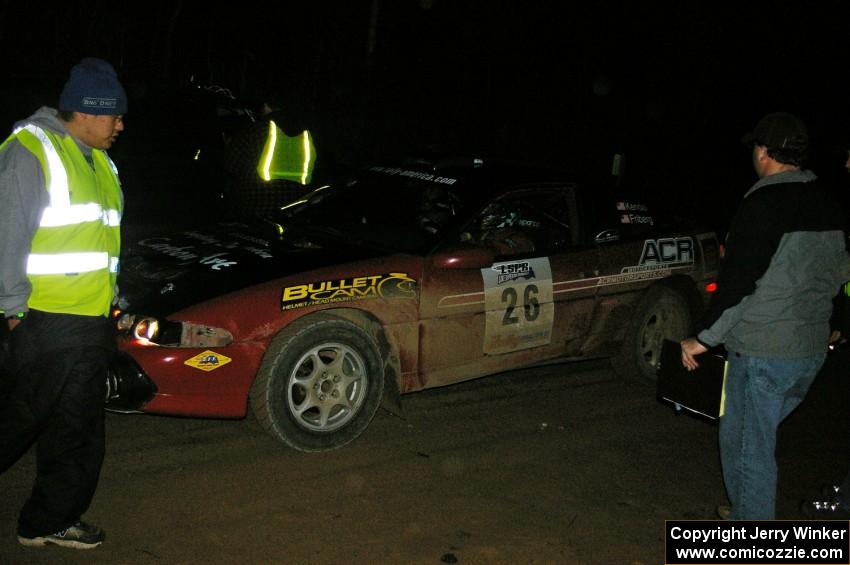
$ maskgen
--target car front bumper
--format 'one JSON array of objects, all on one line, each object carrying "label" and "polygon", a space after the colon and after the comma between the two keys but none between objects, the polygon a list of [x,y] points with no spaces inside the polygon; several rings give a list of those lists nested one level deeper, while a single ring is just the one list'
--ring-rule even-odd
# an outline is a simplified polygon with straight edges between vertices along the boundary
[{"label": "car front bumper", "polygon": [[106,383],[106,409],[110,411],[125,413],[141,412],[144,405],[154,398],[157,391],[157,386],[131,356],[123,352],[119,352],[113,358],[108,369]]}]

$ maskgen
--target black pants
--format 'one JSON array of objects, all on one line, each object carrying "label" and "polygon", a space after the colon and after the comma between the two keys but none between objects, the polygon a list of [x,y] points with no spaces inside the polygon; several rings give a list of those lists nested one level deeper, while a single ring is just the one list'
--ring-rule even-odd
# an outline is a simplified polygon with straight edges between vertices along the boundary
[{"label": "black pants", "polygon": [[18,533],[26,537],[49,534],[66,528],[77,522],[89,507],[95,492],[104,456],[104,402],[107,364],[114,349],[114,339],[106,318],[32,312],[10,335],[10,369],[6,374],[12,379],[11,392],[0,403],[0,473],[11,466],[36,441],[37,475],[31,495],[20,513]]}]

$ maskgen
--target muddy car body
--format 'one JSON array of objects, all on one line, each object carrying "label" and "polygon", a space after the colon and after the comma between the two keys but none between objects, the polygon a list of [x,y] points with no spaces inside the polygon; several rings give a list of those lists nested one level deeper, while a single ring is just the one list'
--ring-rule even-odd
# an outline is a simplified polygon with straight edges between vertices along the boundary
[{"label": "muddy car body", "polygon": [[346,444],[363,432],[380,404],[397,407],[399,395],[560,358],[610,355],[618,372],[652,379],[664,338],[684,338],[715,280],[719,247],[714,233],[668,229],[643,202],[624,198],[536,169],[490,166],[471,160],[446,164],[420,163],[367,169],[340,186],[321,188],[258,225],[233,224],[139,238],[123,259],[121,279],[120,355],[110,376],[110,409],[208,417],[244,417],[250,406],[266,429],[289,446],[306,451],[322,451]]}]

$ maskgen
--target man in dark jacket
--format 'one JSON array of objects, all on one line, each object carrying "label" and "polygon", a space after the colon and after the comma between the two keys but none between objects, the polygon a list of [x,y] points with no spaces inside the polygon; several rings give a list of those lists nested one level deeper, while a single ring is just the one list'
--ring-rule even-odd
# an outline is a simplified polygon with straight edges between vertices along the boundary
[{"label": "man in dark jacket", "polygon": [[833,300],[842,284],[850,278],[850,258],[845,247],[844,218],[839,206],[809,170],[800,169],[808,149],[808,132],[802,120],[788,113],[776,113],[765,116],[746,140],[752,148],[753,165],[760,180],[746,193],[727,235],[725,255],[718,281],[718,288],[701,332],[682,342],[682,363],[691,370],[699,366],[696,357],[716,345],[725,344],[729,362],[725,387],[725,412],[720,421],[719,437],[722,468],[731,509],[718,510],[727,519],[774,519],[777,471],[774,452],[778,425],[801,403],[825,358],[829,337]]}]

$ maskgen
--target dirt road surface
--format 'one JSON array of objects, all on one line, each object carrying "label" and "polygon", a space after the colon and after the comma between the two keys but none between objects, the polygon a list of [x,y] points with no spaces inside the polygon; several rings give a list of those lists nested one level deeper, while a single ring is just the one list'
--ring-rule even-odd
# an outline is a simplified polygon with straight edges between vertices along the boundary
[{"label": "dirt road surface", "polygon": [[[108,531],[105,545],[87,552],[58,548],[31,549],[18,546],[15,537],[16,516],[29,491],[34,470],[33,450],[0,478],[0,564],[420,564],[662,564],[664,519],[713,519],[715,506],[725,502],[716,446],[716,425],[685,415],[678,415],[654,398],[654,389],[616,379],[605,361],[587,361],[509,373],[457,386],[405,396],[405,420],[380,412],[362,437],[344,449],[322,454],[303,454],[286,448],[267,436],[251,418],[241,421],[198,420],[143,416],[108,415],[107,456],[98,492],[87,517]],[[842,477],[848,463],[850,354],[832,356],[805,403],[781,428],[778,454],[780,469],[779,518],[799,518],[798,502],[817,493],[822,483]]]}]

